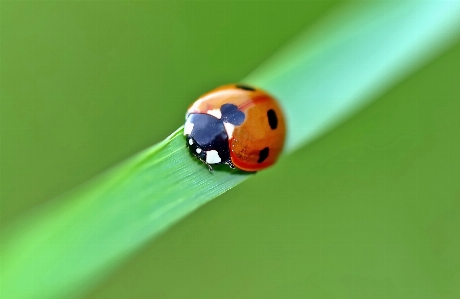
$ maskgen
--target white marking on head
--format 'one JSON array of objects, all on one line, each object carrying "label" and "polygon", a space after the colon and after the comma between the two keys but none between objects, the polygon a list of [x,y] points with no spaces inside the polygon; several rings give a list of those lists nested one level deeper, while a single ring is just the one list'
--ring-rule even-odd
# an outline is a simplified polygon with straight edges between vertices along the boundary
[{"label": "white marking on head", "polygon": [[233,132],[235,128],[235,126],[229,123],[225,122],[224,121],[224,126],[226,130],[228,136],[228,140],[229,139],[233,138]]},{"label": "white marking on head", "polygon": [[201,148],[197,148],[196,151],[196,153],[200,154],[202,152]]},{"label": "white marking on head", "polygon": [[189,145],[193,145],[193,140],[191,139],[189,139]]},{"label": "white marking on head", "polygon": [[222,115],[221,111],[219,110],[221,109],[212,109],[214,110],[209,110],[208,109],[207,114],[214,116],[219,119],[221,119]]},{"label": "white marking on head", "polygon": [[206,162],[209,164],[216,164],[222,161],[217,151],[215,150],[211,150],[206,152]]},{"label": "white marking on head", "polygon": [[193,129],[194,125],[194,123],[190,122],[186,122],[184,128],[184,135],[190,135]]}]

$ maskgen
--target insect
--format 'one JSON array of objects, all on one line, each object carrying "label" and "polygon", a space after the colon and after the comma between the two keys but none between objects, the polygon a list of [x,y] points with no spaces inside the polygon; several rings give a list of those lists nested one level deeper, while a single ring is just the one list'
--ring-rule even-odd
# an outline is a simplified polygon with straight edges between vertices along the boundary
[{"label": "insect", "polygon": [[286,127],[283,114],[281,108],[275,99],[261,89],[239,84],[224,85],[203,95],[191,105],[186,114],[186,121],[184,127],[184,134],[186,138],[186,143],[191,153],[208,166],[209,170],[213,171],[212,164],[226,164],[231,168],[237,168],[244,171],[253,172],[264,169],[274,164],[281,152],[285,141]]}]

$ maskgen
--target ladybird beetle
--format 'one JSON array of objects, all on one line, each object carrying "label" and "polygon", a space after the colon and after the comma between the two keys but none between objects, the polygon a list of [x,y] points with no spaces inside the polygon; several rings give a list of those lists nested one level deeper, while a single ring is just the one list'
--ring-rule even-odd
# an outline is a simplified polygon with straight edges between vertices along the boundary
[{"label": "ladybird beetle", "polygon": [[286,129],[284,118],[281,108],[275,99],[264,91],[249,86],[238,84],[233,84],[220,87],[205,94],[192,104],[186,114],[186,121],[184,127],[184,134],[186,138],[186,143],[191,153],[208,166],[209,170],[213,171],[211,164],[226,164],[230,167],[250,172],[259,171],[274,164],[282,150],[284,144]]}]

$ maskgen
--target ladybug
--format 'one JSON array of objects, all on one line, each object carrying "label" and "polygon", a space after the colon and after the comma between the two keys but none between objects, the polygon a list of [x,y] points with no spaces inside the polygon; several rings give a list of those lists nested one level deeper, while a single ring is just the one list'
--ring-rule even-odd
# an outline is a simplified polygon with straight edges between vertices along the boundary
[{"label": "ladybug", "polygon": [[286,132],[286,126],[281,108],[274,98],[262,90],[239,84],[221,86],[201,96],[187,111],[184,132],[187,146],[192,154],[208,166],[209,170],[213,170],[211,164],[225,164],[232,168],[237,168],[244,171],[255,172],[266,168],[275,163],[283,148]]}]

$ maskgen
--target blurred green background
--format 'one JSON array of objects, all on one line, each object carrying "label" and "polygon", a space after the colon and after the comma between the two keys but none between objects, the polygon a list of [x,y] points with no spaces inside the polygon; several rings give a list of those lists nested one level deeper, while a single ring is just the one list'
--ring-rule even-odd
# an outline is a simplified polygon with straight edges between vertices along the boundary
[{"label": "blurred green background", "polygon": [[[272,169],[265,171],[201,208],[158,239],[141,249],[86,297],[93,298],[458,298],[460,294],[460,185],[460,46],[458,42],[454,47],[390,90],[376,102],[332,132],[292,155],[285,157]],[[118,2],[104,1],[70,2],[48,1],[29,2],[3,1],[0,5],[0,82],[1,86],[0,119],[0,225],[4,227],[24,212],[79,185],[109,167],[164,138],[183,123],[185,109],[200,94],[219,85],[242,79],[304,28],[313,24],[328,12],[343,4],[335,1],[188,1]]]}]

